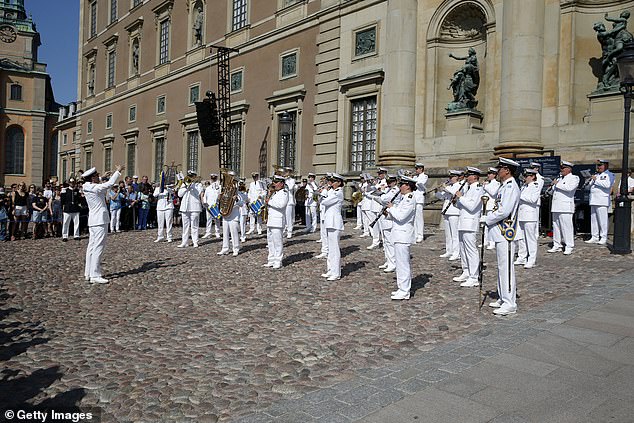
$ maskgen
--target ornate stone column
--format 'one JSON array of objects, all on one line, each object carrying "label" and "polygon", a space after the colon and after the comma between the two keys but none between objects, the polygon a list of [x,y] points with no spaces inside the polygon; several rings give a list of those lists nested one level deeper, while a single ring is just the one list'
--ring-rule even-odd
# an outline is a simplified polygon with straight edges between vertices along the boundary
[{"label": "ornate stone column", "polygon": [[388,5],[386,29],[387,31],[385,51],[385,79],[382,90],[380,114],[381,118],[380,137],[378,148],[377,163],[384,166],[413,166],[415,159],[414,139],[415,117],[416,51],[417,31],[417,0],[389,0]]},{"label": "ornate stone column", "polygon": [[500,115],[499,144],[495,149],[496,155],[529,154],[540,154],[543,149],[541,134],[543,79],[543,62],[544,50],[543,41],[545,0],[504,0],[503,6]]}]

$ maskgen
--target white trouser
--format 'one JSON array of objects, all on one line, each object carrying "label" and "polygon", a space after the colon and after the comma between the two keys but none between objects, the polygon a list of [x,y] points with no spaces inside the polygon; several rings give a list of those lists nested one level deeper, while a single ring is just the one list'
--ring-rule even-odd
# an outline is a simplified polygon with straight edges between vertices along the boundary
[{"label": "white trouser", "polygon": [[295,218],[295,205],[293,204],[288,204],[286,208],[286,226],[287,236],[292,236]]},{"label": "white trouser", "polygon": [[306,228],[311,232],[315,232],[317,227],[317,207],[316,205],[312,205],[310,206],[306,206],[305,209]]},{"label": "white trouser", "polygon": [[607,240],[608,232],[608,206],[591,206],[591,232],[592,238]]},{"label": "white trouser", "polygon": [[396,268],[396,273],[398,290],[409,294],[411,287],[411,280],[410,257],[410,244],[406,243],[394,243],[395,260]]},{"label": "white trouser", "polygon": [[528,222],[520,221],[519,224],[520,229],[523,234],[523,239],[518,240],[518,258],[523,261],[525,261],[529,264],[534,265],[536,262],[537,252],[538,222]]},{"label": "white trouser", "polygon": [[484,232],[485,230],[484,240],[485,244],[494,244],[494,242],[491,238],[489,227],[486,225],[484,225]]},{"label": "white trouser", "polygon": [[416,203],[415,220],[415,227],[416,239],[424,239],[424,203]]},{"label": "white trouser", "polygon": [[459,231],[459,243],[461,262],[463,273],[466,273],[470,279],[477,279],[479,275],[479,268],[480,260],[476,240],[476,232]]},{"label": "white trouser", "polygon": [[362,227],[363,223],[362,218],[362,212],[360,204],[356,206],[356,226],[358,227]]},{"label": "white trouser", "polygon": [[[500,242],[496,242],[496,251],[498,267],[498,274],[497,285],[498,295],[501,301],[507,306],[514,308],[516,308],[516,287],[515,270],[513,264],[513,259],[515,252],[515,247],[514,242],[509,242],[505,240]],[[511,288],[509,292],[509,274]]]},{"label": "white trouser", "polygon": [[561,248],[563,242],[566,246],[566,248],[573,248],[574,244],[573,213],[566,213],[552,212],[553,230],[553,247]]},{"label": "white trouser", "polygon": [[101,258],[105,247],[108,224],[106,223],[100,225],[89,227],[89,239],[86,253],[85,272],[85,276],[91,278],[97,278],[102,276],[101,263]]},{"label": "white trouser", "polygon": [[240,223],[238,219],[234,219],[230,220],[226,219],[223,219],[223,231],[222,248],[222,252],[229,252],[229,238],[230,236],[233,248],[233,252],[237,252],[240,248],[239,229]]},{"label": "white trouser", "polygon": [[220,223],[218,218],[213,218],[209,210],[207,208],[206,211],[206,225],[205,236],[210,236],[212,233],[212,225],[215,225],[215,234],[217,238],[220,234],[220,232],[219,227]]},{"label": "white trouser", "polygon": [[260,215],[256,215],[252,212],[249,212],[249,232],[251,232],[255,231],[257,224],[257,232],[260,233],[262,232],[262,225],[261,227],[262,222],[261,217]]},{"label": "white trouser", "polygon": [[449,215],[450,216],[444,215],[445,228],[445,232],[446,252],[450,253],[453,255],[459,254],[458,224],[459,216]]},{"label": "white trouser", "polygon": [[200,212],[181,212],[182,222],[182,244],[187,246],[190,235],[190,231],[193,244],[196,245],[198,244],[199,219]]},{"label": "white trouser", "polygon": [[342,231],[328,228],[326,229],[327,235],[328,252],[327,263],[327,273],[332,276],[341,277],[341,256],[339,243],[340,237]]},{"label": "white trouser", "polygon": [[390,267],[395,267],[395,259],[394,244],[392,240],[391,233],[391,228],[384,228],[382,232],[383,232],[383,244],[386,262],[385,263]]},{"label": "white trouser", "polygon": [[326,229],[323,220],[320,223],[320,231],[321,249],[321,253],[326,254],[328,254],[329,249],[328,248],[327,230]]},{"label": "white trouser", "polygon": [[240,217],[239,223],[240,227],[240,236],[243,240],[246,236],[246,225],[247,215],[245,215],[241,214]]},{"label": "white trouser", "polygon": [[120,225],[120,219],[121,209],[116,209],[118,210],[110,210],[110,229],[111,233],[116,231],[117,232],[119,231]]},{"label": "white trouser", "polygon": [[71,219],[73,220],[74,232],[74,237],[79,239],[79,212],[69,213],[63,212],[63,217],[62,238],[68,238],[69,232],[69,228]]},{"label": "white trouser", "polygon": [[366,216],[368,224],[368,228],[369,233],[372,237],[372,244],[377,246],[380,242],[380,230],[379,232],[380,225],[380,221],[376,222],[373,227],[369,226],[375,220],[377,216],[377,212],[369,210],[364,213]]},{"label": "white trouser", "polygon": [[173,209],[167,209],[165,210],[157,210],[158,235],[157,238],[159,239],[163,239],[163,231],[166,226],[166,235],[168,240],[172,240],[173,211]]},{"label": "white trouser", "polygon": [[271,228],[267,226],[267,235],[268,257],[268,263],[274,266],[281,266],[282,261],[283,257],[283,242],[282,238],[283,228]]},{"label": "white trouser", "polygon": [[371,211],[367,210],[363,210],[361,211],[362,217],[362,222],[363,234],[368,235],[369,235],[370,229],[369,225],[372,221],[371,215]]}]

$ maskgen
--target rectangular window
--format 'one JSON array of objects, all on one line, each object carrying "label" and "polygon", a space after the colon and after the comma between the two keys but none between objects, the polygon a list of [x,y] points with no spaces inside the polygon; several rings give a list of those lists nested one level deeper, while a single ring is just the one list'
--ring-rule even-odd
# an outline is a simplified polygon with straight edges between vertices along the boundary
[{"label": "rectangular window", "polygon": [[165,19],[160,24],[159,39],[159,64],[167,63],[169,59],[169,19]]},{"label": "rectangular window", "polygon": [[92,167],[92,154],[90,151],[86,151],[85,156],[85,168],[89,169],[90,168]]},{"label": "rectangular window", "polygon": [[104,149],[104,171],[109,171],[112,167],[112,148],[108,147]]},{"label": "rectangular window", "polygon": [[75,176],[76,170],[76,158],[72,157],[74,158],[71,158],[71,172],[73,176]]},{"label": "rectangular window", "polygon": [[166,98],[164,95],[157,98],[156,113],[159,114],[165,113],[166,105]]},{"label": "rectangular window", "polygon": [[128,143],[127,146],[126,157],[127,155],[127,162],[126,166],[129,175],[133,175],[135,172],[136,147],[136,143]]},{"label": "rectangular window", "polygon": [[355,57],[363,56],[372,54],[376,52],[376,27],[372,27],[355,32],[355,51],[354,53]]},{"label": "rectangular window", "polygon": [[163,137],[159,137],[155,139],[155,146],[154,169],[154,181],[160,182],[161,174],[163,168],[165,152],[165,141]]},{"label": "rectangular window", "polygon": [[113,48],[113,50],[108,52],[108,69],[107,88],[111,88],[114,87],[115,83],[115,74],[116,56],[116,52]]},{"label": "rectangular window", "polygon": [[67,160],[63,159],[65,160],[62,160],[62,176],[61,174],[62,181],[66,181],[68,175],[67,174]]},{"label": "rectangular window", "polygon": [[377,101],[376,96],[366,98],[357,100],[351,102],[351,155],[350,162],[352,171],[361,171],[375,166],[376,137],[377,131]]},{"label": "rectangular window", "polygon": [[190,87],[189,92],[189,105],[193,105],[195,102],[199,101],[200,86],[198,85]]},{"label": "rectangular window", "polygon": [[198,145],[198,131],[192,131],[187,133],[187,170],[192,170],[198,173],[198,156],[199,152]]},{"label": "rectangular window", "polygon": [[242,122],[239,122],[230,124],[229,131],[229,140],[230,144],[229,149],[229,168],[234,171],[235,171],[237,175],[240,175],[241,169],[241,155],[242,133]]},{"label": "rectangular window", "polygon": [[132,8],[136,7],[137,6],[142,3],[142,0],[133,0],[132,3]]},{"label": "rectangular window", "polygon": [[117,0],[110,0],[110,23],[112,23],[116,21],[117,19]]},{"label": "rectangular window", "polygon": [[247,22],[247,0],[233,0],[232,28],[233,32],[246,26]]},{"label": "rectangular window", "polygon": [[22,86],[18,84],[12,84],[10,90],[10,99],[13,100],[22,100]]},{"label": "rectangular window", "polygon": [[93,128],[93,121],[91,120],[90,119],[87,123],[87,134],[92,134]]},{"label": "rectangular window", "polygon": [[73,144],[77,144],[79,140],[78,132],[73,130],[72,137]]},{"label": "rectangular window", "polygon": [[292,77],[297,75],[297,53],[293,51],[293,53],[285,55],[281,57],[281,79]]},{"label": "rectangular window", "polygon": [[68,134],[64,133],[63,136],[62,146],[63,145],[67,145],[68,139]]},{"label": "rectangular window", "polygon": [[235,72],[231,74],[230,79],[230,87],[231,93],[239,92],[242,91],[243,81],[243,71],[241,70]]},{"label": "rectangular window", "polygon": [[296,120],[297,114],[294,110],[293,112],[288,112],[289,118],[289,122],[283,123],[282,114],[278,115],[279,140],[278,157],[278,164],[281,166],[295,168],[296,134]]},{"label": "rectangular window", "polygon": [[91,3],[90,4],[90,37],[92,37],[96,35],[97,31],[97,2],[96,0]]},{"label": "rectangular window", "polygon": [[105,129],[111,129],[112,127],[113,118],[112,113],[109,113],[106,117]]},{"label": "rectangular window", "polygon": [[136,120],[136,105],[129,107],[129,113],[128,122],[135,122]]}]

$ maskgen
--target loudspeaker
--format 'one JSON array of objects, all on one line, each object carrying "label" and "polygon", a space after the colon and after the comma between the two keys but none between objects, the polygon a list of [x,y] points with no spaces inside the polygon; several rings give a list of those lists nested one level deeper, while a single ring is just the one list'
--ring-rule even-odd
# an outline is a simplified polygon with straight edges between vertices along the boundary
[{"label": "loudspeaker", "polygon": [[212,92],[210,97],[200,102],[195,102],[196,107],[197,121],[202,141],[204,146],[212,146],[219,145],[222,140],[222,136],[215,96]]}]

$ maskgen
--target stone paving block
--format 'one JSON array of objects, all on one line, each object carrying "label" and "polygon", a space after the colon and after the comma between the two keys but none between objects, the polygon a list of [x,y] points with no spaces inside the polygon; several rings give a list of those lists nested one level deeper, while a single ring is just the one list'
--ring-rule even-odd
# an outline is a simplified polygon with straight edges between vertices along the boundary
[{"label": "stone paving block", "polygon": [[324,401],[332,398],[338,393],[336,390],[329,388],[321,389],[309,393],[305,395],[302,399],[310,403],[316,403]]},{"label": "stone paving block", "polygon": [[408,380],[417,376],[423,372],[425,370],[422,370],[416,367],[409,367],[394,373],[391,376],[395,378],[400,380],[402,382]]},{"label": "stone paving block", "polygon": [[362,381],[357,379],[353,379],[351,380],[345,381],[331,386],[331,388],[339,392],[346,392],[350,390],[358,387],[362,385]]},{"label": "stone paving block", "polygon": [[438,389],[458,395],[467,399],[480,390],[485,389],[488,385],[484,383],[468,378],[456,375],[438,383],[434,387]]},{"label": "stone paving block", "polygon": [[305,423],[318,422],[319,420],[314,419],[309,415],[303,412],[292,412],[276,418],[274,421],[276,423],[296,423],[300,422]]},{"label": "stone paving block", "polygon": [[234,423],[269,423],[273,422],[273,417],[267,415],[262,413],[256,413],[258,414],[253,414],[238,418],[239,419],[233,420],[231,421]]},{"label": "stone paving block", "polygon": [[445,379],[451,375],[447,372],[439,370],[430,370],[421,374],[418,378],[424,381],[432,383],[438,382]]},{"label": "stone paving block", "polygon": [[457,362],[467,364],[471,366],[472,366],[481,362],[485,359],[484,358],[476,355],[475,354],[469,356],[461,357],[461,359]]},{"label": "stone paving block", "polygon": [[617,335],[625,336],[630,337],[634,337],[634,329],[629,327],[607,323],[589,319],[578,317],[565,322],[567,325],[590,329],[602,332],[611,333]]},{"label": "stone paving block", "polygon": [[366,369],[359,372],[359,376],[363,378],[372,379],[372,380],[382,378],[394,372],[392,372],[392,371],[384,367],[385,368],[370,369]]},{"label": "stone paving block", "polygon": [[338,413],[331,413],[333,414],[328,414],[321,417],[320,416],[319,422],[322,423],[348,423],[352,421],[352,420]]},{"label": "stone paving block", "polygon": [[599,310],[593,310],[583,314],[579,317],[581,318],[595,321],[634,329],[634,320],[632,315],[619,313],[618,311],[613,310],[611,306],[612,302],[605,307],[603,307]]},{"label": "stone paving block", "polygon": [[627,351],[634,351],[634,337],[625,337],[613,345],[612,348]]},{"label": "stone paving block", "polygon": [[379,391],[379,389],[373,386],[367,385],[362,385],[352,389],[344,393],[339,394],[334,398],[345,403],[350,404],[356,404],[362,401],[370,396],[375,393]]},{"label": "stone paving block", "polygon": [[373,395],[368,398],[368,402],[373,402],[377,404],[381,407],[389,405],[402,399],[405,395],[404,393],[395,389],[386,389],[388,390],[381,391]]},{"label": "stone paving block", "polygon": [[471,364],[459,361],[458,361],[440,365],[438,370],[450,373],[455,374],[459,373],[471,367],[472,366]]},{"label": "stone paving block", "polygon": [[371,401],[366,398],[360,402],[350,406],[343,408],[338,413],[354,421],[362,418],[380,409],[381,405],[377,402]]},{"label": "stone paving block", "polygon": [[302,408],[302,411],[316,418],[331,414],[335,414],[344,408],[348,407],[349,405],[335,399],[329,399],[318,403],[312,403]]},{"label": "stone paving block", "polygon": [[401,383],[400,379],[391,376],[388,376],[373,380],[368,380],[366,383],[367,385],[375,387],[381,390],[384,390],[394,386]]},{"label": "stone paving block", "polygon": [[565,324],[554,327],[550,329],[550,332],[560,337],[565,338],[578,343],[599,345],[607,347],[612,345],[619,341],[623,336],[613,334],[589,329],[575,327]]},{"label": "stone paving block", "polygon": [[296,400],[280,400],[264,410],[263,411],[267,414],[273,417],[278,417],[287,413],[297,411],[301,409],[304,403]]},{"label": "stone paving block", "polygon": [[407,394],[412,394],[423,390],[430,386],[431,382],[421,380],[417,378],[412,378],[400,384],[395,386],[394,389],[398,390]]},{"label": "stone paving block", "polygon": [[507,414],[506,413],[496,417],[492,420],[491,419],[490,423],[530,423],[529,420],[528,420],[521,416],[517,414],[513,413]]},{"label": "stone paving block", "polygon": [[494,361],[497,365],[501,365],[527,373],[539,376],[545,376],[558,368],[558,366],[543,362],[523,357],[521,357],[511,354],[503,353],[495,356]]}]

